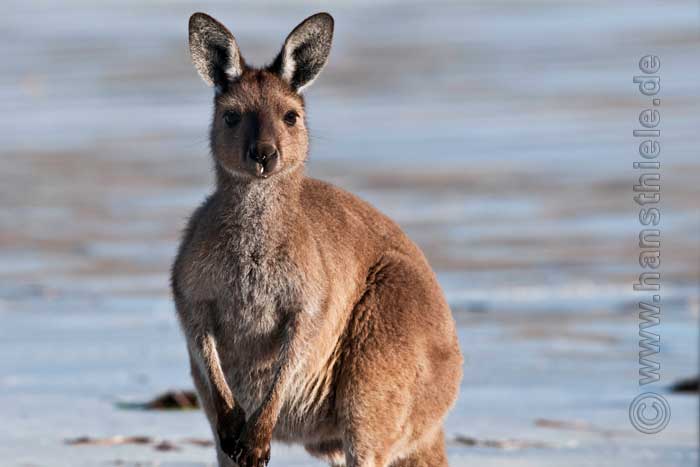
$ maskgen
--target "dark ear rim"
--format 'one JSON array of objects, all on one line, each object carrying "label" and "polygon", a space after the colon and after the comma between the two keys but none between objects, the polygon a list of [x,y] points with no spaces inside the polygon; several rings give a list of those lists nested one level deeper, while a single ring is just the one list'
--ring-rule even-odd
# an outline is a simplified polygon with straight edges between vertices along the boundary
[{"label": "dark ear rim", "polygon": [[229,81],[237,79],[243,72],[245,68],[245,63],[238,47],[235,37],[225,25],[206,13],[196,12],[189,17],[189,45],[190,53],[194,66],[203,80],[210,86],[214,86],[218,91],[222,91],[227,85]]},{"label": "dark ear rim", "polygon": [[[307,87],[312,84],[319,75],[327,63],[331,49],[334,33],[334,19],[331,14],[324,12],[319,12],[308,17],[299,23],[288,35],[285,40],[282,48],[272,64],[267,69],[276,74],[285,81],[289,83],[291,87],[300,93]],[[312,76],[308,77],[300,81],[296,75],[298,70],[295,63],[287,63],[293,60],[293,54],[300,44],[292,44],[293,39],[305,29],[310,27],[317,22],[328,36],[325,41],[326,46],[321,50],[322,56],[322,62],[314,72]]]}]

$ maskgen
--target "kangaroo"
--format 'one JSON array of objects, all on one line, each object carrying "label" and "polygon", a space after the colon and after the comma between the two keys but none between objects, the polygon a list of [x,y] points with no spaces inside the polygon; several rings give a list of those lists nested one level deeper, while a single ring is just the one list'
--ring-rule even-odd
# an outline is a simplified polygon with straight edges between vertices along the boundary
[{"label": "kangaroo", "polygon": [[189,21],[189,43],[194,66],[205,82],[216,89],[210,139],[216,178],[215,190],[193,214],[186,229],[172,269],[171,285],[179,321],[187,342],[193,381],[213,432],[220,466],[261,467],[269,463],[271,439],[304,445],[309,453],[333,465],[353,467],[447,466],[442,422],[455,400],[462,375],[462,359],[450,309],[425,257],[394,222],[349,192],[303,175],[309,144],[303,92],[315,79],[328,60],[335,22],[327,12],[308,17],[290,33],[275,60],[263,69],[247,65],[230,30],[208,15],[196,12]]}]

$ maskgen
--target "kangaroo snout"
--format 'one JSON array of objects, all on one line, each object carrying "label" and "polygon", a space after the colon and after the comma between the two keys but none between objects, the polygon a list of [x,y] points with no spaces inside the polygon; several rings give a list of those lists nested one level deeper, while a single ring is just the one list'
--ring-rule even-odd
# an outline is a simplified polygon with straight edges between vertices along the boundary
[{"label": "kangaroo snout", "polygon": [[280,154],[275,144],[267,142],[260,142],[256,143],[253,143],[248,149],[246,156],[250,161],[250,165],[255,175],[259,177],[267,177],[275,172],[279,165]]}]

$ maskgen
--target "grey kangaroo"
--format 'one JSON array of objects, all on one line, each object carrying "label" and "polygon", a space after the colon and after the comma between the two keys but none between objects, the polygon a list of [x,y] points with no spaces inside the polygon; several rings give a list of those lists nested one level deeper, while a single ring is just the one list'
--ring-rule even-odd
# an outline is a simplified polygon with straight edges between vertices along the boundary
[{"label": "grey kangaroo", "polygon": [[354,467],[447,466],[442,423],[457,395],[462,373],[462,360],[451,312],[426,258],[394,222],[354,195],[304,174],[309,142],[302,91],[318,76],[330,53],[334,22],[327,12],[304,19],[287,37],[281,51],[269,66],[256,69],[246,64],[230,30],[206,14],[196,13],[189,20],[189,44],[194,65],[205,82],[216,89],[210,139],[216,178],[215,190],[191,217],[172,269],[172,290],[180,323],[187,341],[193,381],[214,434],[219,466],[260,467],[269,462],[271,440],[302,444],[309,453],[333,465]]}]

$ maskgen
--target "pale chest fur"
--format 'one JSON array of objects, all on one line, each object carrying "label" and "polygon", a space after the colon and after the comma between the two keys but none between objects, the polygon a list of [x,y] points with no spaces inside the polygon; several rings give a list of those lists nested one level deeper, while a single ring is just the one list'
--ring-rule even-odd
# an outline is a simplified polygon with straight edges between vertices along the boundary
[{"label": "pale chest fur", "polygon": [[212,303],[207,316],[189,316],[188,320],[203,320],[199,325],[208,327],[216,341],[221,365],[236,400],[247,411],[253,411],[261,402],[272,383],[280,351],[285,342],[289,324],[296,313],[316,313],[318,306],[314,283],[306,277],[284,235],[277,235],[270,227],[271,217],[248,206],[236,211],[226,212],[209,211],[196,215],[191,238],[182,250],[178,282],[183,294],[190,300]]},{"label": "pale chest fur", "polygon": [[215,213],[213,217],[199,222],[207,222],[206,226],[196,226],[190,245],[184,251],[183,292],[199,300],[214,303],[216,311],[214,318],[217,325],[225,334],[227,339],[261,339],[277,331],[277,327],[288,318],[287,314],[299,312],[303,305],[305,293],[301,271],[291,254],[290,247],[283,236],[274,236],[267,225],[270,220],[240,211]]}]

